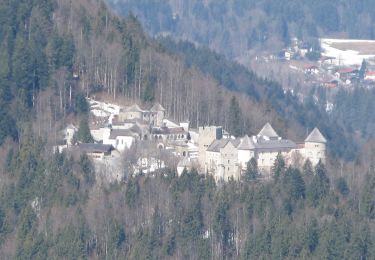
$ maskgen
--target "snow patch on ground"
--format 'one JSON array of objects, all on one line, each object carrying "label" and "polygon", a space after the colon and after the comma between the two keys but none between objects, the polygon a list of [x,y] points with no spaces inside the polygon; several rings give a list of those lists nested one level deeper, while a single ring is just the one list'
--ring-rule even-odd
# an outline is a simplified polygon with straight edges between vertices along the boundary
[{"label": "snow patch on ground", "polygon": [[[349,66],[360,66],[363,60],[375,59],[375,53],[366,55],[360,54],[360,45],[370,45],[374,44],[375,47],[375,41],[371,40],[365,40],[343,39],[329,39],[323,38],[320,39],[321,47],[323,50],[323,55],[336,58],[334,62],[336,65]],[[344,43],[351,43],[354,48],[355,45],[357,50],[343,49],[339,49],[332,46],[339,43],[341,44]]]}]

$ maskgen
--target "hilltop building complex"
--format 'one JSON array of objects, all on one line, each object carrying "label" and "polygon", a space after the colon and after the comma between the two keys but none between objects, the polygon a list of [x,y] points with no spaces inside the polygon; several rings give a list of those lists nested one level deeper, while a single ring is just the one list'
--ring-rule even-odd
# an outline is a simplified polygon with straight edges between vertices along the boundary
[{"label": "hilltop building complex", "polygon": [[291,140],[285,139],[279,136],[268,122],[257,135],[251,137],[247,136],[240,138],[222,138],[221,127],[203,127],[199,128],[199,159],[202,170],[207,173],[213,175],[216,181],[226,181],[232,178],[238,180],[247,168],[247,164],[252,158],[256,159],[259,170],[264,178],[269,178],[272,167],[278,155],[281,154],[285,160],[287,165],[295,164],[300,164],[309,159],[314,166],[320,161],[325,162],[326,156],[326,140],[317,128],[313,130],[303,143],[297,144]]},{"label": "hilltop building complex", "polygon": [[[92,116],[90,131],[96,144],[83,144],[75,145],[73,136],[78,129],[70,124],[64,131],[64,145],[56,147],[59,151],[76,147],[97,160],[106,160],[110,163],[115,163],[114,157],[123,158],[119,155],[130,149],[137,143],[139,149],[152,149],[146,152],[150,156],[149,161],[155,160],[155,156],[161,152],[167,153],[176,162],[178,174],[182,173],[184,168],[199,168],[202,174],[210,174],[218,181],[227,181],[231,179],[239,180],[246,171],[248,163],[253,157],[256,161],[262,178],[267,179],[271,177],[271,170],[278,155],[282,155],[287,165],[302,165],[308,158],[314,166],[320,161],[325,162],[326,154],[326,139],[316,127],[301,144],[294,141],[282,138],[278,134],[268,122],[257,135],[234,138],[220,126],[202,126],[192,130],[188,122],[175,122],[167,118],[165,109],[159,104],[155,104],[149,109],[143,109],[136,104],[126,107],[119,106],[89,99]],[[147,166],[138,166],[144,172],[148,172]],[[143,157],[138,160],[145,161]]]}]

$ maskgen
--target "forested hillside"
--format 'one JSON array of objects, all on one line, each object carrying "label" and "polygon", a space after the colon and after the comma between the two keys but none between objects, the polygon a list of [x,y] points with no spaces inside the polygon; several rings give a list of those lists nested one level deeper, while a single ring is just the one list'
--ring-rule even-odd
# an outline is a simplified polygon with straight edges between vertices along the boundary
[{"label": "forested hillside", "polygon": [[336,0],[332,1],[328,0],[311,1],[297,0],[288,1],[266,0],[229,0],[210,0],[206,1],[198,0],[189,1],[177,0],[142,1],[126,0],[107,0],[116,12],[127,15],[130,11],[137,15],[147,30],[153,34],[168,33],[177,38],[187,40],[210,47],[231,58],[244,55],[247,50],[261,46],[273,50],[288,44],[291,37],[297,37],[306,41],[319,36],[345,36],[355,38],[373,39],[375,35],[374,27],[375,3],[371,0],[355,1],[346,0],[342,1]]},{"label": "forested hillside", "polygon": [[200,175],[195,171],[185,172],[178,178],[173,170],[164,170],[152,176],[129,177],[123,182],[111,185],[100,184],[87,157],[75,158],[65,154],[56,154],[51,157],[46,156],[47,151],[42,143],[35,141],[29,136],[21,143],[19,151],[9,150],[1,176],[0,217],[0,255],[2,259],[176,259],[186,258],[191,259],[275,259],[371,259],[375,257],[374,246],[374,187],[375,183],[374,152],[366,154],[372,159],[362,164],[345,165],[339,173],[336,168],[327,169],[320,163],[314,170],[308,162],[301,170],[286,167],[280,156],[273,167],[273,179],[266,183],[257,180],[258,173],[253,168],[248,171],[241,182],[230,182],[224,185],[216,186],[213,178]]},{"label": "forested hillside", "polygon": [[[347,132],[330,120],[311,99],[303,105],[291,93],[284,93],[278,84],[260,79],[244,68],[211,51],[195,48],[188,44],[152,40],[144,33],[141,25],[133,15],[123,18],[114,15],[100,0],[0,0],[0,155],[0,259],[7,259],[204,259],[295,258],[374,259],[374,240],[374,143],[368,142],[356,154]],[[212,178],[186,171],[178,179],[174,169],[166,169],[149,176],[131,177],[131,172],[124,168],[125,179],[118,183],[108,184],[100,178],[88,156],[73,153],[53,154],[51,145],[56,144],[59,130],[69,122],[74,122],[87,129],[88,109],[85,97],[89,95],[96,95],[100,98],[114,102],[147,104],[158,100],[169,112],[169,116],[178,120],[189,119],[193,126],[208,124],[220,124],[237,135],[254,132],[267,121],[271,121],[284,136],[304,138],[304,130],[318,125],[328,137],[333,156],[325,166],[320,164],[315,170],[308,163],[301,169],[286,168],[283,159],[279,158],[273,170],[273,180],[267,183],[259,181],[256,168],[248,170],[242,181],[217,186]],[[356,158],[355,162],[344,162],[339,156],[350,159]]]},{"label": "forested hillside", "polygon": [[[334,101],[333,113],[327,114],[325,110],[329,90],[312,88],[302,101],[302,107],[293,95],[284,94],[278,84],[262,80],[252,72],[225,58],[242,55],[248,50],[257,55],[259,49],[279,50],[289,43],[290,38],[295,36],[313,44],[317,44],[316,37],[347,37],[372,39],[374,25],[372,14],[374,4],[370,1],[355,3],[348,1],[270,1],[266,0],[248,1],[196,1],[162,0],[153,2],[124,0],[108,1],[112,9],[121,14],[134,13],[148,31],[155,35],[167,33],[171,36],[158,38],[169,52],[183,57],[185,64],[189,67],[197,67],[203,72],[209,75],[227,89],[245,92],[268,107],[272,107],[288,126],[296,121],[304,128],[296,132],[302,133],[315,126],[319,127],[330,140],[333,154],[349,159],[355,159],[358,147],[373,137],[375,120],[371,114],[373,102],[369,102],[373,94],[372,90],[343,91]],[[259,127],[259,110],[246,109],[246,115],[251,115],[250,123],[245,123],[243,127],[252,133]],[[276,74],[274,78],[288,77],[288,81],[295,81],[290,75],[277,75],[277,72],[272,72]],[[280,120],[272,120],[278,129],[285,129],[285,125],[276,123]],[[201,47],[196,48],[191,42],[198,43]],[[176,44],[176,39],[187,39]],[[267,63],[261,70],[268,70]],[[223,124],[229,129],[228,121]],[[296,93],[298,89],[306,86],[297,86]],[[297,139],[303,138],[297,134]],[[245,60],[250,57],[245,55]]]},{"label": "forested hillside", "polygon": [[[115,100],[137,101],[147,103],[158,101],[169,111],[169,116],[179,121],[188,119],[193,126],[208,124],[219,124],[230,130],[237,128],[237,134],[252,134],[269,120],[285,136],[303,140],[306,130],[319,126],[334,145],[331,145],[333,153],[353,160],[355,150],[350,138],[345,138],[345,131],[327,119],[325,115],[312,103],[308,103],[309,107],[301,107],[296,98],[289,94],[285,95],[279,85],[273,82],[264,81],[238,64],[228,61],[222,56],[207,50],[197,50],[191,45],[173,46],[173,42],[162,42],[163,47],[156,41],[150,39],[144,34],[141,26],[133,16],[121,19],[114,15],[99,1],[83,1],[73,2],[45,0],[30,3],[18,2],[11,4],[3,2],[2,13],[22,13],[16,17],[4,15],[2,26],[2,51],[3,79],[2,83],[4,115],[1,120],[1,143],[8,135],[17,141],[19,133],[28,128],[27,123],[33,121],[33,126],[39,136],[46,137],[51,144],[56,140],[57,132],[67,119],[79,113],[79,93],[90,95],[106,93],[108,98]],[[234,122],[230,106],[232,96],[239,105],[240,118]],[[180,51],[188,52],[184,57],[180,57]],[[190,60],[185,59],[191,55]]]}]

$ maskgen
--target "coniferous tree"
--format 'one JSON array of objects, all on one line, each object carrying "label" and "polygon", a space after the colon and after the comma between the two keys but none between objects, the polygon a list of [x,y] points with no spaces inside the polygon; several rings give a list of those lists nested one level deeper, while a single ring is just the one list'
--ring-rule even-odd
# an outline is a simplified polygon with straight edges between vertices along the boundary
[{"label": "coniferous tree", "polygon": [[78,141],[82,142],[83,143],[91,143],[94,141],[92,136],[91,135],[88,121],[86,118],[82,118],[80,121],[79,128],[77,133],[77,137]]},{"label": "coniferous tree", "polygon": [[314,206],[318,205],[320,201],[328,195],[330,188],[330,181],[328,177],[327,178],[326,170],[323,163],[319,161],[315,168],[315,174],[308,188],[307,196],[309,200]]},{"label": "coniferous tree", "polygon": [[230,103],[229,112],[229,120],[228,118],[229,124],[229,128],[230,134],[235,135],[233,136],[237,137],[241,136],[242,132],[242,114],[241,109],[237,100],[235,96],[233,96]]},{"label": "coniferous tree", "polygon": [[361,80],[362,78],[362,81],[365,77],[367,69],[367,63],[365,59],[363,59],[359,72],[359,76]]},{"label": "coniferous tree", "polygon": [[374,219],[375,217],[375,191],[374,193],[375,187],[375,177],[371,176],[366,176],[366,183],[362,193],[359,210],[361,214],[365,216],[369,219]]},{"label": "coniferous tree", "polygon": [[253,157],[248,161],[246,170],[244,176],[245,181],[250,182],[248,181],[256,180],[259,176],[259,172],[257,162],[257,160]]},{"label": "coniferous tree", "polygon": [[285,171],[286,169],[286,165],[283,156],[279,153],[276,158],[276,159],[272,168],[273,177],[276,182]]}]

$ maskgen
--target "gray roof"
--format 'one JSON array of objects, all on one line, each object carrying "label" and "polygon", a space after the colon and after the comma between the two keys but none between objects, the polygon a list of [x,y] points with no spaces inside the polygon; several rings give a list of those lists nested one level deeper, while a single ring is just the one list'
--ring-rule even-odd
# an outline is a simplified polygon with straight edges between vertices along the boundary
[{"label": "gray roof", "polygon": [[242,138],[238,147],[238,150],[251,150],[255,149],[255,146],[252,140],[249,136],[246,135],[244,138]]},{"label": "gray roof", "polygon": [[305,142],[323,143],[326,143],[327,141],[323,135],[321,133],[318,128],[314,128],[314,129],[305,140]]},{"label": "gray roof", "polygon": [[239,142],[239,140],[237,139],[234,140],[229,138],[225,138],[227,139],[222,139],[213,141],[209,147],[208,146],[207,151],[212,152],[220,152],[220,149],[224,148],[230,141],[236,148],[238,146]]},{"label": "gray roof", "polygon": [[254,144],[256,149],[262,151],[273,151],[283,149],[292,149],[296,147],[296,143],[293,142],[293,141],[286,139],[268,140],[261,138],[257,138],[255,143],[254,141]]},{"label": "gray roof", "polygon": [[274,130],[270,124],[271,123],[267,123],[262,129],[259,133],[258,135],[263,136],[272,137],[270,138],[274,137],[278,137],[278,135],[275,130]]},{"label": "gray roof", "polygon": [[142,129],[137,125],[135,125],[130,128],[130,129],[133,133],[142,134]]},{"label": "gray roof", "polygon": [[113,149],[111,145],[98,144],[92,143],[81,143],[83,144],[79,144],[79,149],[85,152],[92,152],[107,153],[111,151]]},{"label": "gray roof", "polygon": [[110,135],[109,139],[115,139],[119,136],[133,136],[134,134],[133,132],[128,129],[112,129]]},{"label": "gray roof", "polygon": [[187,134],[187,132],[183,129],[185,128],[179,127],[175,128],[161,127],[154,127],[153,129],[152,127],[151,133],[154,134],[168,135],[169,134]]},{"label": "gray roof", "polygon": [[154,104],[150,110],[152,112],[165,111],[164,107],[159,104],[161,103],[158,103]]},{"label": "gray roof", "polygon": [[128,112],[143,112],[143,110],[136,104],[133,105],[129,107],[124,111]]}]

